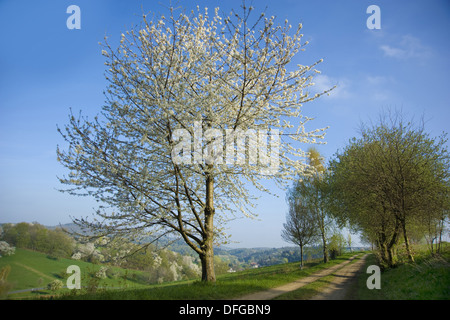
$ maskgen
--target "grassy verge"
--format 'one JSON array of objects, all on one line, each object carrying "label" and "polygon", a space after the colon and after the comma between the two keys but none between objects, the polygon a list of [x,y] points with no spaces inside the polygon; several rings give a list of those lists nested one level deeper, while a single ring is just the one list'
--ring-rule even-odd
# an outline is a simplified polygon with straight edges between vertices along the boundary
[{"label": "grassy verge", "polygon": [[[420,246],[415,246],[415,263],[411,263],[403,261],[395,268],[388,269],[381,272],[381,289],[368,290],[366,282],[368,276],[363,273],[358,282],[357,293],[357,298],[361,300],[450,300],[450,247],[447,243],[441,255],[430,255],[426,247]],[[370,265],[377,265],[376,257],[372,254],[366,261],[365,269]]]},{"label": "grassy verge", "polygon": [[60,297],[63,299],[109,300],[110,299],[119,300],[123,299],[140,300],[207,300],[232,299],[247,294],[265,290],[291,282],[323,269],[343,262],[355,254],[353,253],[348,253],[326,264],[316,261],[306,263],[305,267],[300,271],[299,263],[290,263],[255,269],[248,270],[240,272],[218,276],[215,284],[206,284],[199,281],[185,282],[181,283],[177,282],[151,286],[141,289],[117,290],[107,290],[93,294],[73,294]]}]

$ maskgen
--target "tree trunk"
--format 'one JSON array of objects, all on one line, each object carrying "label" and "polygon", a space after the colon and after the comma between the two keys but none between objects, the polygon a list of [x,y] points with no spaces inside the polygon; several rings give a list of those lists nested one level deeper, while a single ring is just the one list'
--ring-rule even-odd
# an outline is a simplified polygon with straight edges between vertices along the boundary
[{"label": "tree trunk", "polygon": [[213,193],[214,187],[213,182],[213,178],[209,172],[207,172],[206,177],[206,191],[205,216],[205,232],[203,238],[203,243],[201,247],[202,251],[200,258],[202,266],[202,281],[209,282],[215,282],[216,278],[215,276],[214,263],[213,240],[214,236],[213,223],[213,219],[215,211],[214,207],[213,198]]},{"label": "tree trunk", "polygon": [[388,266],[391,268],[395,266],[396,262],[395,255],[394,251],[392,247],[388,247],[387,249],[388,259]]},{"label": "tree trunk", "polygon": [[436,245],[436,253],[440,253],[441,249],[442,235],[444,227],[444,218],[441,218],[438,223],[438,243]]},{"label": "tree trunk", "polygon": [[409,239],[408,239],[406,231],[406,224],[405,219],[401,219],[401,221],[400,221],[404,237],[404,239],[407,255],[410,262],[414,262],[414,259],[410,249]]},{"label": "tree trunk", "polygon": [[214,256],[212,242],[212,238],[209,245],[204,245],[203,250],[204,251],[200,256],[201,263],[202,267],[202,281],[205,282],[215,282],[216,278],[215,279],[214,260]]},{"label": "tree trunk", "polygon": [[304,246],[300,245],[300,267],[302,270],[303,266],[303,247]]},{"label": "tree trunk", "polygon": [[322,239],[323,247],[323,259],[324,263],[327,263],[329,259],[328,258],[328,253],[326,239],[326,234],[325,219],[324,214],[322,209],[319,209],[320,222],[319,226]]},{"label": "tree trunk", "polygon": [[379,246],[379,251],[381,260],[389,266],[389,260],[386,245],[384,242],[379,241],[378,248]]},{"label": "tree trunk", "polygon": [[323,259],[324,263],[327,263],[329,259],[328,258],[328,253],[326,241],[325,235],[325,231],[323,229],[322,233],[323,249]]}]

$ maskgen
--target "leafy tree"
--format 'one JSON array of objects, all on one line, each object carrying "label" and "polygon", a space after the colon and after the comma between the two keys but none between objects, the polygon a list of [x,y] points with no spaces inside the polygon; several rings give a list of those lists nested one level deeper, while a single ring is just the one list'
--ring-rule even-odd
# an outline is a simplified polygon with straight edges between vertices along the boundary
[{"label": "leafy tree", "polygon": [[[275,17],[266,18],[264,14],[254,20],[251,15],[253,8],[242,5],[242,15],[234,13],[222,18],[217,7],[211,17],[207,10],[176,15],[173,8],[169,17],[152,22],[144,14],[142,25],[122,35],[118,49],[113,49],[106,40],[102,53],[106,57],[108,87],[106,91],[107,100],[101,115],[93,120],[71,115],[65,130],[58,129],[68,144],[68,149],[57,148],[58,160],[71,171],[59,180],[70,187],[64,191],[74,194],[94,197],[104,204],[96,213],[100,220],[75,219],[76,223],[101,235],[110,234],[137,239],[150,231],[156,236],[175,232],[198,254],[202,264],[202,281],[215,281],[213,244],[225,241],[226,236],[220,226],[230,212],[240,212],[247,216],[253,216],[251,209],[254,199],[249,196],[248,187],[252,185],[260,190],[267,191],[260,182],[262,178],[269,178],[281,185],[306,165],[299,159],[305,152],[289,143],[280,143],[280,136],[304,143],[313,143],[323,136],[324,128],[306,132],[305,125],[310,119],[301,115],[301,106],[327,92],[312,95],[308,92],[319,61],[311,65],[291,67],[291,63],[298,52],[304,50],[300,25],[293,32],[288,22],[283,25],[275,25]],[[271,143],[268,147],[265,135],[266,131]],[[296,122],[295,126],[289,122],[293,118]]]},{"label": "leafy tree", "polygon": [[336,232],[331,235],[331,236],[328,243],[328,249],[330,253],[330,258],[334,260],[337,256],[342,254],[342,249],[345,245],[345,239],[342,234],[338,233],[340,232]]},{"label": "leafy tree", "polygon": [[59,258],[70,257],[73,251],[75,241],[67,234],[61,228],[57,228],[54,230],[49,230],[47,241],[47,253],[51,254]]},{"label": "leafy tree", "polygon": [[352,252],[353,251],[352,246],[352,238],[350,233],[348,233],[347,243],[350,251]]},{"label": "leafy tree", "polygon": [[25,222],[22,222],[17,224],[13,226],[11,225],[6,231],[4,235],[4,238],[7,242],[12,243],[17,247],[22,248],[31,248],[31,238],[29,230],[31,225]]},{"label": "leafy tree", "polygon": [[286,218],[286,223],[283,224],[282,237],[285,241],[298,245],[300,249],[300,268],[303,268],[303,249],[306,245],[311,244],[317,239],[318,231],[314,213],[309,208],[307,203],[301,194],[297,194],[298,189],[294,187],[288,194],[288,199],[289,211]]},{"label": "leafy tree", "polygon": [[331,164],[333,197],[336,201],[333,206],[334,214],[348,221],[366,234],[378,247],[381,259],[389,266],[395,265],[395,246],[403,239],[409,260],[415,261],[410,247],[408,230],[410,231],[422,221],[443,213],[448,208],[449,174],[449,156],[445,145],[446,141],[445,134],[437,138],[431,138],[424,130],[423,126],[414,126],[412,122],[405,123],[400,115],[381,118],[379,125],[362,128],[362,138],[353,139],[350,144]]},{"label": "leafy tree", "polygon": [[322,243],[323,257],[324,263],[328,262],[328,257],[327,238],[331,222],[332,222],[327,212],[327,204],[328,190],[327,173],[323,163],[323,159],[315,148],[309,148],[307,153],[309,165],[310,165],[300,178],[294,185],[296,198],[302,199],[302,204],[307,210],[311,212],[314,218],[317,233]]}]

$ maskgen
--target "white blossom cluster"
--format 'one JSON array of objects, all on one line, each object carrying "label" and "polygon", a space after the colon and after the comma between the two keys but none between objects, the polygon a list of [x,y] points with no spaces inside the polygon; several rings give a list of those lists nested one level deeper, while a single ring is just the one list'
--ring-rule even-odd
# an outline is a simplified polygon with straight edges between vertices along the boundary
[{"label": "white blossom cluster", "polygon": [[99,250],[95,248],[95,244],[90,242],[86,243],[78,243],[76,247],[76,251],[72,254],[72,259],[79,260],[88,258],[93,259],[100,262],[104,261],[104,257],[100,252]]},{"label": "white blossom cluster", "polygon": [[171,263],[170,268],[169,268],[172,273],[174,281],[176,281],[181,279],[180,275],[180,271],[181,273],[183,267],[179,265],[178,265],[176,261],[175,261]]},{"label": "white blossom cluster", "polygon": [[96,277],[99,279],[106,279],[107,277],[106,270],[107,272],[108,268],[109,267],[103,266],[102,265],[98,271],[96,271],[95,276]]},{"label": "white blossom cluster", "polygon": [[78,252],[74,253],[71,257],[71,259],[77,260],[81,260],[83,256],[81,253],[82,252]]},{"label": "white blossom cluster", "polygon": [[15,254],[15,247],[12,246],[5,241],[0,241],[0,257],[4,256],[2,255],[9,256]]},{"label": "white blossom cluster", "polygon": [[154,254],[153,252],[153,258],[154,258],[153,262],[153,266],[151,266],[155,269],[156,269],[160,266],[162,262],[162,258],[155,252]]}]

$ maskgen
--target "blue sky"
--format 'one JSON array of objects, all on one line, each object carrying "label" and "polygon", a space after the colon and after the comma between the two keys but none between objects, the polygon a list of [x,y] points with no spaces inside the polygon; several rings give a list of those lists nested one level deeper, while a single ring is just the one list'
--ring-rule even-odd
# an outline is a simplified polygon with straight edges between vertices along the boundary
[{"label": "blue sky", "polygon": [[[43,1],[3,0],[0,5],[0,222],[37,221],[46,225],[71,222],[69,216],[90,216],[96,203],[89,199],[69,196],[56,191],[61,187],[56,177],[66,171],[56,160],[56,145],[63,143],[55,127],[67,123],[69,108],[91,116],[97,114],[104,102],[103,92],[107,84],[104,77],[104,62],[99,44],[107,34],[114,45],[120,38],[120,34],[139,23],[142,11],[167,14],[168,1],[101,1],[97,0]],[[432,1],[322,0],[316,1],[279,0],[252,2],[256,12],[267,10],[266,15],[275,15],[281,24],[287,18],[292,25],[302,22],[304,38],[310,42],[305,51],[296,57],[295,64],[309,64],[324,58],[318,68],[322,73],[315,81],[317,89],[325,89],[336,84],[338,88],[328,97],[324,97],[304,106],[304,114],[317,118],[308,125],[310,129],[329,126],[326,137],[327,145],[318,146],[319,151],[328,159],[352,137],[357,135],[357,129],[361,121],[375,120],[383,108],[401,108],[406,115],[426,119],[426,128],[434,136],[448,130],[450,91],[448,87],[450,36],[450,1]],[[240,219],[229,224],[229,230],[236,247],[276,247],[288,245],[281,240],[280,233],[287,209],[284,193],[273,189],[280,197],[265,196],[258,203],[259,221]],[[219,6],[226,14],[233,8],[239,8],[241,1],[178,1],[173,4],[190,9],[196,6],[212,8]],[[81,8],[81,30],[70,30],[66,27],[67,7],[74,4]],[[381,30],[371,30],[366,27],[367,7],[373,4],[378,5],[381,12]]]}]

